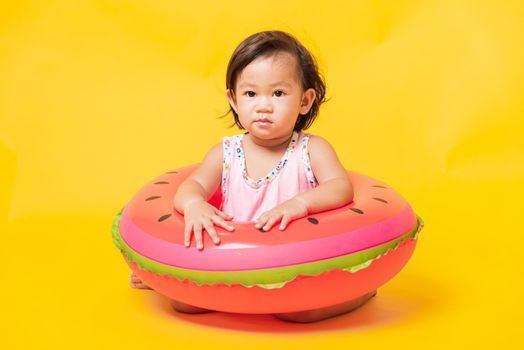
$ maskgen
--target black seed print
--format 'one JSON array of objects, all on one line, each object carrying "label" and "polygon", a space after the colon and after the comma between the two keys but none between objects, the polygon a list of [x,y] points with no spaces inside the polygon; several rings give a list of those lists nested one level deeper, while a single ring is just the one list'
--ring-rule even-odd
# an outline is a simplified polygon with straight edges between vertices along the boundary
[{"label": "black seed print", "polygon": [[362,210],[355,208],[348,208],[351,210],[359,214],[363,214],[364,212]]},{"label": "black seed print", "polygon": [[374,187],[388,189],[387,187],[380,185],[374,185],[371,187]]},{"label": "black seed print", "polygon": [[306,219],[311,223],[313,224],[317,224],[319,223],[318,219],[310,217],[311,218]]},{"label": "black seed print", "polygon": [[161,198],[160,196],[152,196],[147,198],[144,200],[148,201],[156,199]]},{"label": "black seed print", "polygon": [[161,222],[167,219],[171,216],[171,214],[167,214],[162,216],[157,220],[160,222]]},{"label": "black seed print", "polygon": [[169,184],[169,182],[165,181],[160,181],[158,182],[153,183],[155,184]]},{"label": "black seed print", "polygon": [[171,171],[169,172],[165,173],[167,174],[176,174],[179,172],[177,171]]},{"label": "black seed print", "polygon": [[387,204],[389,202],[381,198],[374,197],[373,199]]}]

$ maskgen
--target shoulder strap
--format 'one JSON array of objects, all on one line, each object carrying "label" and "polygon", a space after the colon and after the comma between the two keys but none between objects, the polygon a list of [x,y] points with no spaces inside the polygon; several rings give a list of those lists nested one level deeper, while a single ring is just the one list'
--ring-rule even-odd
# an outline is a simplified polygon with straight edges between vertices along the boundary
[{"label": "shoulder strap", "polygon": [[226,136],[222,138],[223,160],[222,176],[221,183],[221,189],[223,200],[225,197],[228,183],[229,173],[231,166],[233,153],[235,146],[235,136],[230,137]]},{"label": "shoulder strap", "polygon": [[308,149],[309,139],[311,135],[306,133],[303,133],[303,137],[302,137],[300,146],[301,150],[301,155],[302,161],[308,182],[312,185],[317,187],[318,183],[313,173],[310,162],[309,153]]}]

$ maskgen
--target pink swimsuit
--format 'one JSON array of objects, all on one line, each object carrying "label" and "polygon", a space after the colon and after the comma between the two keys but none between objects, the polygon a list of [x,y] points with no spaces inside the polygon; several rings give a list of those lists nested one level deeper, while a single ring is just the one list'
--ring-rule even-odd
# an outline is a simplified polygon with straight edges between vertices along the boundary
[{"label": "pink swimsuit", "polygon": [[221,187],[222,191],[222,199],[221,210],[228,214],[233,215],[233,221],[240,222],[253,222],[262,214],[299,193],[312,189],[318,185],[311,169],[307,146],[310,134],[295,131],[285,153],[276,167],[263,178],[255,180],[247,175],[244,152],[242,145],[242,139],[245,134],[241,134],[223,138],[223,167]]}]

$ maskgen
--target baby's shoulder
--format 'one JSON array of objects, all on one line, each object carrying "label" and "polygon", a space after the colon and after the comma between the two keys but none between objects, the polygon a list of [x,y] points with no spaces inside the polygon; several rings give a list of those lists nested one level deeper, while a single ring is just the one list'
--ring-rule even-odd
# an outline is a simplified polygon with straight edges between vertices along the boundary
[{"label": "baby's shoulder", "polygon": [[209,162],[213,162],[219,160],[221,160],[223,155],[223,151],[222,142],[221,143],[217,143],[210,148],[206,155],[204,159],[204,162],[209,161]]},{"label": "baby's shoulder", "polygon": [[325,149],[332,148],[331,145],[328,140],[327,140],[321,136],[312,134],[304,134],[307,136],[308,142],[307,140],[308,146],[309,151],[313,150],[314,151],[319,150],[321,151]]},{"label": "baby's shoulder", "polygon": [[336,151],[328,140],[323,137],[318,135],[314,135],[310,134],[307,148],[311,162],[315,163],[323,159],[327,158],[336,157]]}]

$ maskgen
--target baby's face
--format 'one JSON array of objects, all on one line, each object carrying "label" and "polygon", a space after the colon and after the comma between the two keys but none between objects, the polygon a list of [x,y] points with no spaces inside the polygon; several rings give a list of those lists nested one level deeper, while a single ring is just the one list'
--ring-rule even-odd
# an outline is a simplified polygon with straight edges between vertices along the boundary
[{"label": "baby's face", "polygon": [[312,95],[314,101],[314,89],[308,89],[308,93],[304,92],[298,74],[296,58],[287,52],[280,52],[272,56],[258,58],[245,67],[237,79],[236,87],[234,96],[228,92],[231,104],[238,114],[240,123],[252,135],[264,139],[270,139],[287,136],[291,133],[300,114],[306,114],[311,106],[310,100]]}]

